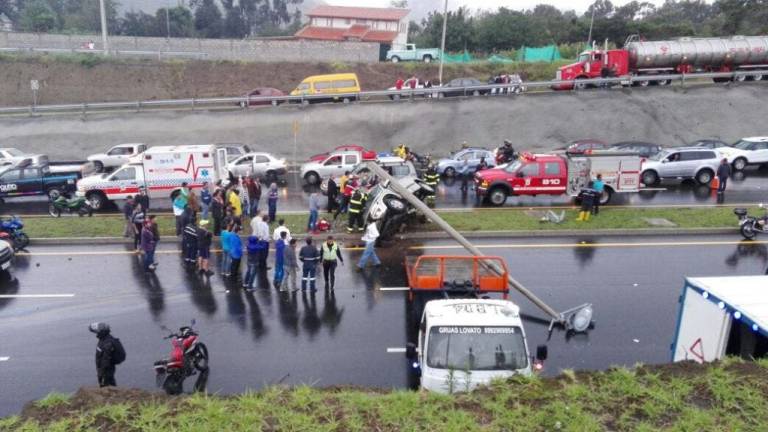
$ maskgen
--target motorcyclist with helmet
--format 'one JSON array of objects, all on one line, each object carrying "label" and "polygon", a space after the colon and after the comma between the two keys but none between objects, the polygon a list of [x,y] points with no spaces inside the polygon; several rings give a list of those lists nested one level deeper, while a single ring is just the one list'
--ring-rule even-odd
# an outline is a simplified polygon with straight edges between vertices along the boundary
[{"label": "motorcyclist with helmet", "polygon": [[95,357],[95,361],[97,370],[97,376],[100,387],[111,386],[116,386],[115,373],[116,369],[116,365],[123,361],[125,356],[124,350],[120,341],[112,336],[110,327],[107,323],[97,322],[89,325],[89,331],[96,334],[98,340]]},{"label": "motorcyclist with helmet", "polygon": [[512,161],[516,159],[517,157],[516,153],[514,149],[510,140],[506,139],[505,138],[503,146],[498,149],[497,156],[497,164],[507,163]]}]

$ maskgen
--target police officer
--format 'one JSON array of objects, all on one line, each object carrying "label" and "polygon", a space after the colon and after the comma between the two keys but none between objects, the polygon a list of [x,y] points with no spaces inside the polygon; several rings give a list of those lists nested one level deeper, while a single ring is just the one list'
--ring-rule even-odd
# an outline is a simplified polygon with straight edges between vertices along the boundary
[{"label": "police officer", "polygon": [[347,230],[348,233],[352,233],[356,230],[362,232],[364,228],[363,226],[362,213],[363,208],[367,199],[367,195],[361,188],[357,188],[352,195],[349,202],[348,212],[349,214],[349,220]]},{"label": "police officer", "polygon": [[436,170],[433,164],[430,164],[424,175],[424,179],[427,186],[428,186],[432,189],[432,193],[426,197],[427,204],[430,206],[433,206],[435,202],[435,196],[437,188],[439,181],[439,175]]},{"label": "police officer", "polygon": [[89,325],[89,331],[96,334],[98,340],[95,357],[95,361],[97,370],[97,376],[100,387],[111,386],[116,386],[115,373],[117,364],[121,363],[125,358],[125,352],[120,341],[112,336],[110,327],[107,323],[96,322]]},{"label": "police officer", "polygon": [[328,236],[327,240],[321,247],[322,262],[324,281],[324,288],[327,290],[330,286],[330,290],[333,291],[335,283],[335,271],[339,260],[344,265],[344,261],[340,251],[339,245],[334,240],[333,236]]}]

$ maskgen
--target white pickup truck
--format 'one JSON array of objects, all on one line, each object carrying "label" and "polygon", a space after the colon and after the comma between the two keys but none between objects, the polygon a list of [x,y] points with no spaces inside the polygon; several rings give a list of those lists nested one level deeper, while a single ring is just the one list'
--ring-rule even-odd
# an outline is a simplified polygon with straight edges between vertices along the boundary
[{"label": "white pickup truck", "polygon": [[131,161],[131,159],[147,150],[147,145],[140,143],[128,143],[114,146],[104,153],[96,154],[88,156],[87,160],[93,163],[94,167],[97,172],[106,171],[119,167]]},{"label": "white pickup truck", "polygon": [[362,156],[361,152],[353,151],[340,151],[330,153],[326,158],[321,161],[311,161],[306,163],[301,166],[300,175],[308,184],[312,185],[319,184],[323,178],[334,177],[334,178],[342,176],[347,171],[352,171],[362,160]]}]

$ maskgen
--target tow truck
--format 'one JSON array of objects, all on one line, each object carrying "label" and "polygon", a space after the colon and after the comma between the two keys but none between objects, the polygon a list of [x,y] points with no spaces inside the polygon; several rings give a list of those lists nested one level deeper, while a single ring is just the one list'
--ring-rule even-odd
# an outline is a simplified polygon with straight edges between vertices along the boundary
[{"label": "tow truck", "polygon": [[[548,349],[543,345],[537,347],[536,358],[532,358],[529,352],[518,306],[508,300],[509,286],[509,274],[504,260],[494,256],[464,256],[424,255],[416,258],[406,257],[406,268],[409,287],[409,300],[412,318],[418,316],[418,342],[406,344],[406,354],[414,371],[419,374],[419,387],[427,390],[442,393],[469,391],[492,380],[518,375],[528,376],[542,368]],[[485,294],[500,294],[503,299],[488,299]],[[430,297],[439,299],[424,301]]]},{"label": "tow truck", "polygon": [[474,180],[477,196],[495,206],[502,206],[509,196],[531,195],[567,195],[576,197],[583,188],[587,187],[589,182],[601,174],[605,186],[600,200],[600,204],[607,204],[614,193],[639,192],[642,160],[639,154],[613,151],[591,151],[581,155],[537,154],[523,153],[516,161],[476,173]]}]

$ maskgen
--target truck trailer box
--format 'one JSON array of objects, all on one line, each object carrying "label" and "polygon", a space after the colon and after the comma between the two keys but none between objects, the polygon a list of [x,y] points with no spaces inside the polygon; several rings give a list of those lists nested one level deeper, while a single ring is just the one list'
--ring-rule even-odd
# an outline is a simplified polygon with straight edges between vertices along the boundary
[{"label": "truck trailer box", "polygon": [[740,356],[747,359],[751,358],[764,357],[768,351],[768,276],[736,276],[732,277],[686,277],[679,308],[675,333],[671,347],[671,361],[693,360],[700,363],[717,360],[727,355]]}]

